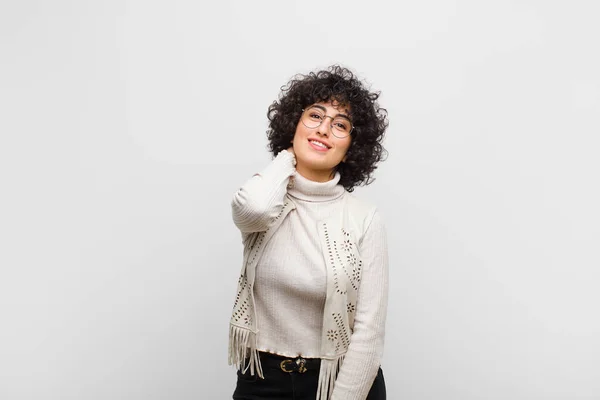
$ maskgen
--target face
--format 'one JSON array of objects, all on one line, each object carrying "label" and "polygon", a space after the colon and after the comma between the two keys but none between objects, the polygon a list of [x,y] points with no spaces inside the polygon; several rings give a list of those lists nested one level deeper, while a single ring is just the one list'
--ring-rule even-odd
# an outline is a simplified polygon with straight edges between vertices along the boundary
[{"label": "face", "polygon": [[298,123],[293,141],[293,147],[296,158],[296,171],[308,179],[319,182],[325,182],[333,178],[336,166],[344,160],[351,143],[351,135],[341,138],[336,136],[344,136],[339,133],[350,127],[350,110],[345,106],[332,101],[317,103],[305,108],[305,114],[312,113],[312,121],[318,121],[320,117],[322,121],[319,126],[313,128],[308,127],[319,123],[309,123],[307,127],[302,121],[302,116]]}]

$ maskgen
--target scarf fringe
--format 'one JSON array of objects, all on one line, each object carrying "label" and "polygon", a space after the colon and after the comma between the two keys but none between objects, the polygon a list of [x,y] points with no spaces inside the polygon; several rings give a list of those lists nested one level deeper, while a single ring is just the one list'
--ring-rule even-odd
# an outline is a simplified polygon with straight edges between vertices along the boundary
[{"label": "scarf fringe", "polygon": [[334,359],[322,359],[320,368],[316,400],[326,400],[330,399],[339,370],[344,360],[345,354],[343,354]]},{"label": "scarf fringe", "polygon": [[257,373],[260,378],[264,378],[258,350],[256,348],[256,333],[250,330],[231,324],[230,323],[229,340],[229,352],[228,361],[229,365],[234,365],[244,374],[249,368],[251,375],[255,375]]}]

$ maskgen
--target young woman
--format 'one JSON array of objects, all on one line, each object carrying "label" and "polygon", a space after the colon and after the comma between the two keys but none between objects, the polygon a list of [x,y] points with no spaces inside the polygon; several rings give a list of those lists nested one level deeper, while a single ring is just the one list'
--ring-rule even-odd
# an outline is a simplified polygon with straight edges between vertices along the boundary
[{"label": "young woman", "polygon": [[371,92],[347,69],[334,65],[326,70],[296,76],[283,88],[279,99],[269,107],[269,147],[275,158],[263,171],[253,176],[235,194],[232,201],[233,220],[241,232],[244,248],[244,260],[230,326],[229,363],[238,366],[238,379],[233,399],[380,400],[386,397],[384,378],[380,366],[384,340],[388,285],[388,265],[386,236],[382,216],[375,207],[360,200],[350,193],[355,186],[368,184],[385,151],[381,144],[388,123],[386,111],[377,105],[378,93]]}]

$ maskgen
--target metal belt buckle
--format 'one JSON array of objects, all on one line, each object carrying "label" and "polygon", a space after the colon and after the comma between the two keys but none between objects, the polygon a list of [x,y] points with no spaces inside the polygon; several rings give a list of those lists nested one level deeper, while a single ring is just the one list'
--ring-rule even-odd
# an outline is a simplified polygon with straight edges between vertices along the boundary
[{"label": "metal belt buckle", "polygon": [[[280,366],[281,370],[288,373],[295,372],[303,373],[307,371],[306,366],[305,368],[306,360],[302,358],[299,358],[295,360],[288,359],[284,360],[280,363]],[[290,369],[287,368],[290,367]]]},{"label": "metal belt buckle", "polygon": [[296,363],[298,366],[298,371],[299,373],[303,373],[307,371],[306,366],[305,368],[306,360],[302,358],[298,358],[296,361]]}]

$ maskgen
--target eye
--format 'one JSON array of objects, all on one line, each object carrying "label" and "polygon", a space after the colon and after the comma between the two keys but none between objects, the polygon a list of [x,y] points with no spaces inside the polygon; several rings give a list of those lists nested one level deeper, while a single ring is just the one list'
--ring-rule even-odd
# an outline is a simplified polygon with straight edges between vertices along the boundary
[{"label": "eye", "polygon": [[345,132],[346,131],[349,129],[347,123],[340,121],[335,121],[334,124],[334,126],[338,128],[340,130]]},{"label": "eye", "polygon": [[314,112],[312,112],[309,114],[310,118],[311,118],[315,120],[322,120],[323,116],[321,114]]}]

